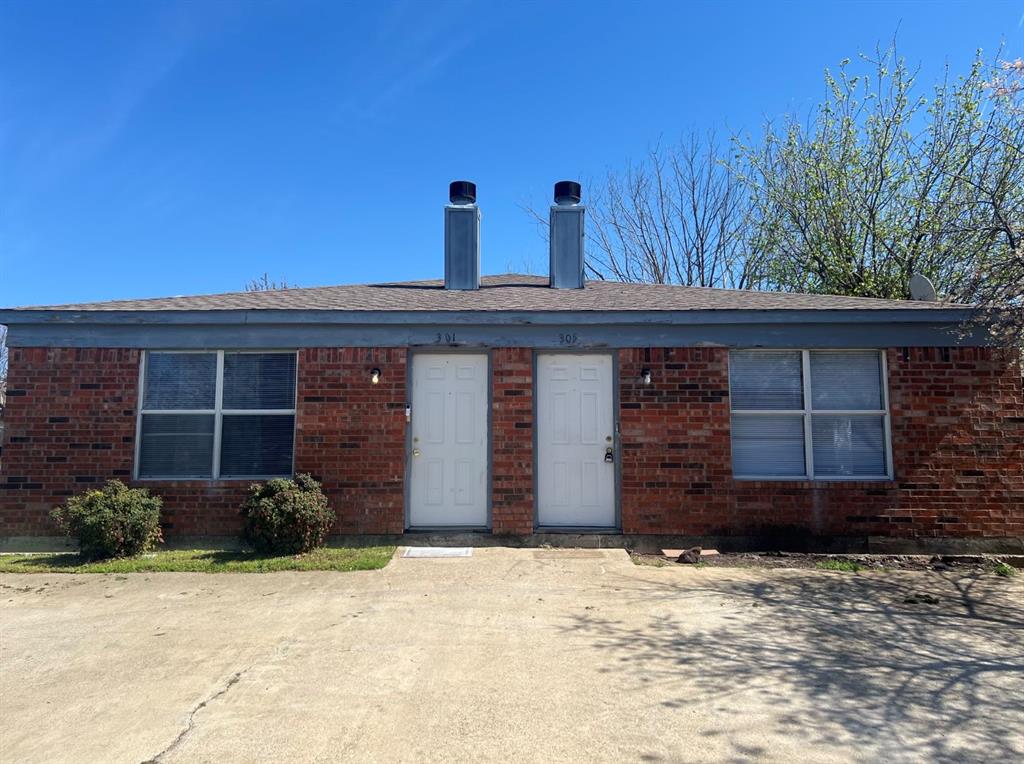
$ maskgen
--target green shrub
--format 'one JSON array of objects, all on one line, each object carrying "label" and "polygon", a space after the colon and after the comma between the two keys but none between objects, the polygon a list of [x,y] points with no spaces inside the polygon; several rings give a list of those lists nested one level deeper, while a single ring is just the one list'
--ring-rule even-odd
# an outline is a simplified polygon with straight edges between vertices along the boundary
[{"label": "green shrub", "polygon": [[249,496],[243,505],[242,512],[245,518],[245,538],[261,553],[291,554],[308,551],[323,545],[336,518],[319,483],[308,474],[300,474],[293,479],[274,479],[262,484],[252,484]]},{"label": "green shrub", "polygon": [[996,575],[1007,578],[1015,576],[1017,572],[1013,567],[1004,562],[1000,561],[994,565],[993,569]]},{"label": "green shrub", "polygon": [[118,480],[111,480],[102,488],[69,498],[64,505],[53,510],[52,517],[67,535],[77,539],[81,556],[86,559],[120,558],[133,556],[152,548],[162,540],[159,518],[162,502],[158,497],[150,496],[148,490],[131,488]]}]

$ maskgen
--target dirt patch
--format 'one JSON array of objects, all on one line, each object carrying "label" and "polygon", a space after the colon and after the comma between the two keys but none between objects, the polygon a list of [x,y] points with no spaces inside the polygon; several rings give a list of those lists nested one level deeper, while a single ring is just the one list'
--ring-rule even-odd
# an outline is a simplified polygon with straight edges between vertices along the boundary
[{"label": "dirt patch", "polygon": [[661,554],[645,554],[632,552],[631,557],[636,564],[657,567],[669,566],[768,569],[823,569],[844,572],[900,570],[931,571],[994,572],[1008,567],[1020,568],[1024,560],[1021,556],[979,555],[885,555],[853,554],[841,555],[770,551],[764,552],[704,554],[697,563],[682,563],[671,557]]}]

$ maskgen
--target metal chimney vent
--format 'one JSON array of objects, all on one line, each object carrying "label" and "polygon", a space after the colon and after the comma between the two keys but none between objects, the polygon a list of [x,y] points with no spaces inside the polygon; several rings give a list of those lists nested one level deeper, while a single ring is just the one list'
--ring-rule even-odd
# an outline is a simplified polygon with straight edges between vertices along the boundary
[{"label": "metal chimney vent", "polygon": [[584,221],[585,207],[579,204],[581,200],[581,185],[573,181],[559,181],[554,188],[554,197],[556,204],[551,206],[549,235],[550,257],[549,285],[554,288],[573,288],[578,289],[584,287]]},{"label": "metal chimney vent", "polygon": [[479,288],[480,272],[480,211],[476,204],[476,185],[468,181],[455,181],[450,184],[449,192],[450,204],[445,206],[445,288],[452,290],[474,290]]}]

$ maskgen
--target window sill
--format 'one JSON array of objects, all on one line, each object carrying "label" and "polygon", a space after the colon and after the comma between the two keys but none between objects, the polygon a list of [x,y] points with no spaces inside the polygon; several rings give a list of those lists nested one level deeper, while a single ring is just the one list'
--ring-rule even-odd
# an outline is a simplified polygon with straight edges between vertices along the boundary
[{"label": "window sill", "polygon": [[240,483],[257,482],[275,479],[292,479],[295,475],[271,475],[244,477],[221,477],[217,478],[199,477],[144,477],[134,478],[131,482],[150,484],[182,484],[211,486],[228,485],[235,485]]},{"label": "window sill", "polygon": [[887,476],[810,478],[806,477],[749,477],[733,476],[733,481],[737,483],[755,484],[764,483],[774,485],[787,484],[794,487],[805,487],[816,488],[827,487],[831,485],[844,486],[855,484],[862,486],[881,487],[895,487],[898,483],[893,477]]}]

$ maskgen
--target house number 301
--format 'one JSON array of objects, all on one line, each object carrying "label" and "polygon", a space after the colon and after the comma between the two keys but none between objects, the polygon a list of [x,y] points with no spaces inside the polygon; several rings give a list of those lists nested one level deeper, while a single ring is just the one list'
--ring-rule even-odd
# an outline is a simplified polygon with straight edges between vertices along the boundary
[{"label": "house number 301", "polygon": [[443,343],[450,344],[456,342],[456,335],[454,332],[446,333],[440,333],[440,332],[436,334],[436,343]]},{"label": "house number 301", "polygon": [[559,341],[561,345],[575,345],[578,341],[578,337],[576,333],[559,333]]}]

